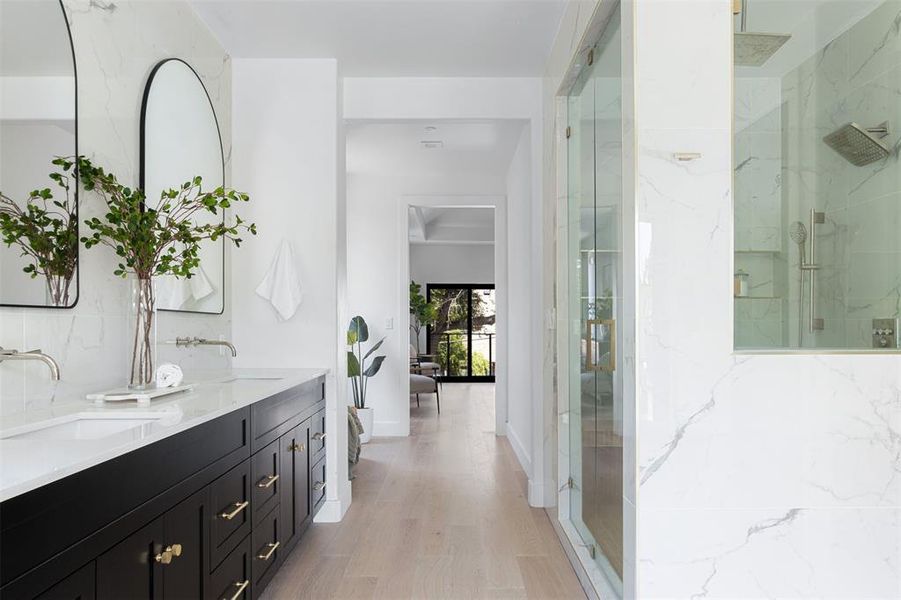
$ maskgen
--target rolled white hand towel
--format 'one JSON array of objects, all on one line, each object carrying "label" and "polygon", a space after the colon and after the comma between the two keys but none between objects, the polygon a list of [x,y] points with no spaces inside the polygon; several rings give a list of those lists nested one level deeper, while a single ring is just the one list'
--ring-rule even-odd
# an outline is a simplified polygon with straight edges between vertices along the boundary
[{"label": "rolled white hand towel", "polygon": [[160,365],[156,371],[156,387],[161,388],[174,387],[179,385],[183,380],[183,374],[182,370],[178,365],[170,363],[165,363]]}]

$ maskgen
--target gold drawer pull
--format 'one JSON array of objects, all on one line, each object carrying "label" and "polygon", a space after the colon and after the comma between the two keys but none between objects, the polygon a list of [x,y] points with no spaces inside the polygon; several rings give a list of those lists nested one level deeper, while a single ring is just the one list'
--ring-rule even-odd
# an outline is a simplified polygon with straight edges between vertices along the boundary
[{"label": "gold drawer pull", "polygon": [[165,565],[171,564],[173,558],[181,556],[182,550],[182,544],[174,544],[169,546],[168,546],[160,553],[159,553],[154,557],[156,562]]},{"label": "gold drawer pull", "polygon": [[257,487],[263,489],[271,487],[279,478],[279,474],[272,474],[274,475],[269,475],[261,480],[257,483]]},{"label": "gold drawer pull", "polygon": [[318,432],[317,433],[313,435],[313,439],[317,441],[320,441],[326,439],[326,433],[322,433]]},{"label": "gold drawer pull", "polygon": [[316,482],[313,487],[314,491],[319,491],[326,487],[326,483],[324,482]]},{"label": "gold drawer pull", "polygon": [[306,448],[305,449],[305,444],[301,444],[293,443],[287,448],[291,451],[294,451],[305,452]]},{"label": "gold drawer pull", "polygon": [[264,561],[268,561],[272,556],[280,545],[278,541],[274,543],[267,543],[268,551],[264,553],[260,553],[257,558]]},{"label": "gold drawer pull", "polygon": [[229,598],[224,598],[221,600],[239,600],[242,596],[245,590],[249,586],[250,580],[243,580],[245,581],[233,583],[238,588],[234,595]]},{"label": "gold drawer pull", "polygon": [[224,511],[218,516],[226,520],[231,520],[234,518],[250,505],[248,501],[243,502],[238,502],[234,503],[234,509],[230,512]]}]

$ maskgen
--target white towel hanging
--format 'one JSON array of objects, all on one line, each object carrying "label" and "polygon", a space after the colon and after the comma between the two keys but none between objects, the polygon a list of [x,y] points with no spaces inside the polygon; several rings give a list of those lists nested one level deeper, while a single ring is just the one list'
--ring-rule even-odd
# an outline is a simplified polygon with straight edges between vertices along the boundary
[{"label": "white towel hanging", "polygon": [[256,290],[257,294],[270,302],[282,320],[288,320],[294,315],[302,301],[303,291],[298,275],[292,247],[287,240],[283,239],[279,246],[275,257],[266,274]]}]

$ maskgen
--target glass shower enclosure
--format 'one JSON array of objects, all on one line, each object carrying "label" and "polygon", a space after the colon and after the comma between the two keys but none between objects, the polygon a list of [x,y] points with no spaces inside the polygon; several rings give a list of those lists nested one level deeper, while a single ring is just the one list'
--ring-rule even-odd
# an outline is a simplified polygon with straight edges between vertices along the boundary
[{"label": "glass shower enclosure", "polygon": [[779,0],[771,1],[747,0],[735,18],[735,30],[740,31],[742,18],[755,33],[743,33],[752,36],[782,34],[783,43],[749,64],[739,51],[740,38],[736,36],[734,154],[735,223],[734,338],[737,350],[840,350],[898,352],[901,311],[901,106],[901,0]]},{"label": "glass shower enclosure", "polygon": [[567,97],[567,162],[568,230],[566,259],[569,332],[567,337],[569,374],[569,482],[569,520],[579,539],[574,542],[588,549],[595,566],[621,596],[624,563],[623,492],[623,425],[624,401],[621,354],[617,347],[618,327],[624,322],[623,265],[623,176],[622,55],[619,8],[616,10]]}]

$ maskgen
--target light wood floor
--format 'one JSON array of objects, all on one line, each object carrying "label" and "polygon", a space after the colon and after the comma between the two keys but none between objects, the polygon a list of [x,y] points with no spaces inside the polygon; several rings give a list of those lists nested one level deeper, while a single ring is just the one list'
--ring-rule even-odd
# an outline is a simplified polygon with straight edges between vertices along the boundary
[{"label": "light wood floor", "polygon": [[412,402],[410,438],[379,438],[364,446],[353,485],[353,503],[341,524],[313,524],[266,590],[266,599],[325,598],[457,598],[585,598],[545,511],[527,506],[526,479],[506,439],[494,436],[493,384],[444,384],[441,416],[436,415],[434,396],[423,395],[421,409]]}]

